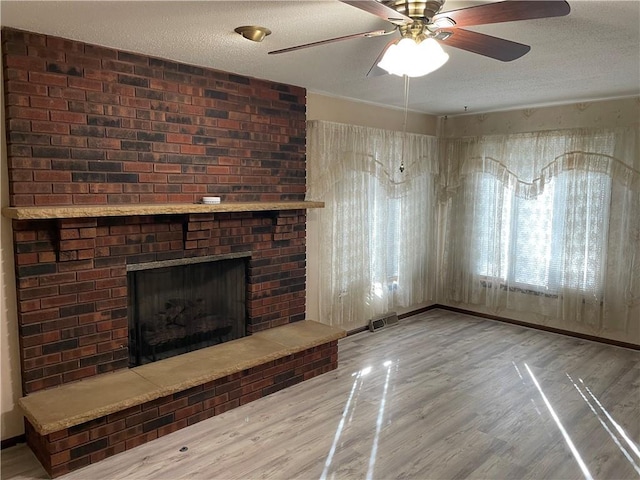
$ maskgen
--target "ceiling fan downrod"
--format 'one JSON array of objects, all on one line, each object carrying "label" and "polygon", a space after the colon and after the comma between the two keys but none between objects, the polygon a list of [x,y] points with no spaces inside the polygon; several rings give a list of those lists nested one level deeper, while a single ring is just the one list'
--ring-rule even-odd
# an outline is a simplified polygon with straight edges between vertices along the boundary
[{"label": "ceiling fan downrod", "polygon": [[402,38],[409,38],[414,40],[418,44],[427,38],[433,36],[425,23],[421,20],[414,20],[412,24],[397,26],[401,34]]}]

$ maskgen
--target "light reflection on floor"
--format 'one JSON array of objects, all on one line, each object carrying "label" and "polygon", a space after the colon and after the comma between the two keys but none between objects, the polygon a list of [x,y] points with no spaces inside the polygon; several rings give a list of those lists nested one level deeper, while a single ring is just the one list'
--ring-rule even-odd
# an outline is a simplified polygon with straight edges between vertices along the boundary
[{"label": "light reflection on floor", "polygon": [[[366,376],[372,374],[379,377],[384,375],[384,381],[379,399],[378,409],[370,454],[365,479],[373,480],[380,441],[385,438],[382,431],[389,394],[389,387],[394,363],[397,367],[399,360],[394,361],[386,360],[378,367],[368,366],[352,374],[354,380],[341,417],[336,429],[334,439],[325,461],[321,480],[337,478],[332,468],[333,461],[339,447],[346,426],[350,424],[356,416],[358,399],[364,388]],[[541,383],[527,363],[522,363],[530,381],[522,373],[516,362],[511,361],[522,386],[531,392],[530,403],[539,417],[552,419],[563,438],[566,445],[573,456],[585,479],[590,480],[594,478],[574,441],[563,424],[556,410],[546,394]],[[589,388],[579,379],[579,386],[567,372],[566,377],[623,455],[640,477],[640,450],[626,432],[614,419]],[[546,414],[541,411],[533,394],[538,396],[546,407]]]},{"label": "light reflection on floor", "polygon": [[[345,421],[349,415],[347,424],[351,422],[356,412],[359,394],[362,389],[365,377],[374,370],[370,365],[361,370],[353,373],[354,381],[341,418],[338,424],[331,447],[325,461],[324,468],[320,480],[327,480],[332,464],[334,456],[345,426]],[[388,390],[392,369],[394,362],[388,360],[383,362],[382,366],[386,371],[384,384],[375,425],[376,425],[368,466],[366,477],[367,480],[372,480],[377,456],[379,439],[384,417]],[[335,475],[331,475],[332,480]]]},{"label": "light reflection on floor", "polygon": [[571,451],[575,459],[584,475],[585,479],[592,480],[593,478],[583,459],[571,438],[544,392],[538,381],[526,362],[524,365],[546,406],[551,416],[562,434],[567,445]]},{"label": "light reflection on floor", "polygon": [[[629,437],[627,433],[614,419],[589,388],[587,387],[582,379],[578,379],[579,386],[574,380],[569,373],[565,373],[566,377],[593,414],[597,419],[599,423],[638,475],[640,476],[640,467],[638,463],[640,460],[640,451],[637,446]],[[590,473],[587,468],[584,461],[578,452],[573,442],[563,426],[537,380],[526,363],[525,366],[533,382],[547,406],[552,417],[558,426],[583,473],[586,478],[592,478]],[[525,380],[520,371],[516,363],[512,363],[522,383],[525,384]],[[605,418],[626,444],[625,446],[607,423]],[[531,401],[539,415],[542,415],[536,404],[532,397]],[[604,417],[597,411],[596,406],[604,415]],[[587,398],[587,393],[591,399]],[[631,449],[631,454],[627,449]]]},{"label": "light reflection on floor", "polygon": [[[640,468],[634,459],[620,442],[616,435],[611,430],[600,414],[596,410],[590,400],[585,396],[580,387],[575,382],[571,376],[567,373],[566,376],[578,392],[581,397],[588,406],[591,411],[596,417],[603,428],[609,435],[613,441],[638,474],[640,477]],[[640,460],[640,453],[638,449],[628,437],[626,433],[611,417],[594,396],[591,394],[593,398],[598,404],[599,408],[603,411],[609,420],[616,428],[631,448],[635,454]],[[584,383],[580,378],[579,380],[582,384]],[[583,385],[583,386],[587,391],[589,389]]]},{"label": "light reflection on floor", "polygon": [[[355,392],[357,391],[358,385],[362,387],[364,377],[371,371],[371,367],[365,367],[365,368],[353,374],[354,379],[352,387],[349,395],[341,418],[335,433],[334,439],[325,462],[324,468],[321,476],[321,480],[326,480],[330,468],[343,430],[345,425],[345,421],[350,411]],[[353,418],[353,414],[355,413],[355,407],[351,413],[350,419]]]},{"label": "light reflection on floor", "polygon": [[376,429],[370,456],[366,478],[368,480],[372,480],[378,448],[379,439],[384,415],[387,395],[393,362],[389,361],[384,361],[383,366],[387,369],[385,381],[376,422]]},{"label": "light reflection on floor", "polygon": [[625,430],[614,420],[606,409],[602,405],[597,398],[591,391],[584,383],[582,379],[578,379],[583,385],[585,389],[605,415],[614,426],[619,433],[631,448],[635,454],[640,460],[640,451],[637,445],[634,444],[628,436]]}]

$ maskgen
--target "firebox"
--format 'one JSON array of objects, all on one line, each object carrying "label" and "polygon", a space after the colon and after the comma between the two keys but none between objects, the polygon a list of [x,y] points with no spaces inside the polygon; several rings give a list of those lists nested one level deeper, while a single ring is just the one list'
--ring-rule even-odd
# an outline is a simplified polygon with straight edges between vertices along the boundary
[{"label": "firebox", "polygon": [[247,254],[240,255],[212,256],[130,265],[127,274],[129,299],[128,306],[129,330],[129,363],[131,367],[137,366],[242,337],[246,335],[246,268]]}]

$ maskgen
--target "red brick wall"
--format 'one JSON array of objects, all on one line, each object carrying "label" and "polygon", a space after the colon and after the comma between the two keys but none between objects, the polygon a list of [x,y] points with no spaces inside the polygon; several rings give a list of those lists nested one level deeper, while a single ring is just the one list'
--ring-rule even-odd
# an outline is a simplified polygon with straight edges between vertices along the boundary
[{"label": "red brick wall", "polygon": [[129,264],[238,252],[252,252],[248,261],[246,297],[249,333],[305,319],[305,211],[295,211],[207,214],[41,221],[14,221],[14,246],[16,253],[18,312],[23,388],[24,394],[128,366],[127,276],[125,267]]},{"label": "red brick wall", "polygon": [[42,35],[3,28],[2,34],[11,206],[47,205],[193,202],[205,195],[217,195],[228,201],[281,200],[303,200],[305,191],[305,89]]},{"label": "red brick wall", "polygon": [[[2,34],[10,191],[12,206],[91,204],[194,202],[205,194],[222,196],[224,201],[254,201],[303,200],[305,188],[305,93],[304,89],[47,36],[5,29]],[[13,222],[23,387],[24,394],[127,366],[127,264],[235,252],[252,252],[248,268],[247,304],[249,333],[305,318],[305,211],[234,214],[159,216]]]}]

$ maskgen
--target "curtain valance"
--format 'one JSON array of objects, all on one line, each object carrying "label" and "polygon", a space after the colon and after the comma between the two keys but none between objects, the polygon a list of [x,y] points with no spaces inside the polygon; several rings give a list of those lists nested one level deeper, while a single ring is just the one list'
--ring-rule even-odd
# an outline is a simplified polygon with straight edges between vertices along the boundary
[{"label": "curtain valance", "polygon": [[479,137],[466,137],[446,140],[444,148],[443,169],[448,174],[445,180],[447,191],[458,188],[461,178],[477,173],[489,173],[520,197],[532,198],[543,192],[546,184],[563,172],[577,171],[604,173],[615,182],[635,191],[640,190],[640,158],[637,128],[629,128],[588,130],[582,129],[507,135],[495,135]]},{"label": "curtain valance", "polygon": [[[307,122],[308,142],[308,151],[313,157],[313,162],[309,162],[307,198],[311,200],[321,199],[335,184],[343,179],[351,172],[362,172],[377,178],[380,185],[393,198],[403,197],[409,192],[415,179],[426,173],[437,174],[438,166],[436,158],[438,142],[436,137],[331,122],[316,120]],[[400,171],[401,162],[404,167],[404,172]]]}]

